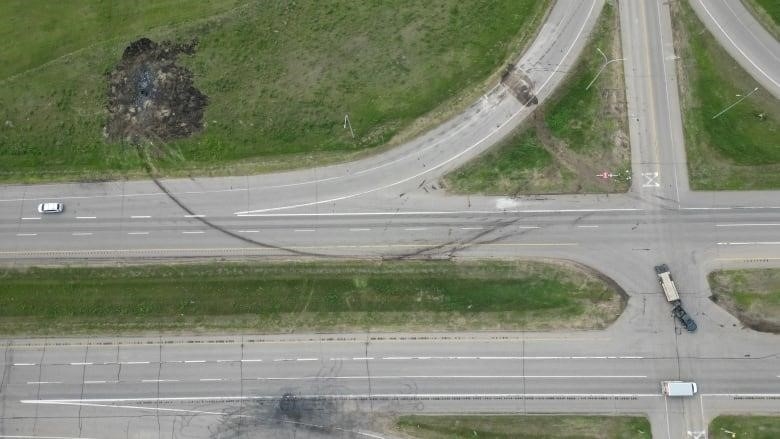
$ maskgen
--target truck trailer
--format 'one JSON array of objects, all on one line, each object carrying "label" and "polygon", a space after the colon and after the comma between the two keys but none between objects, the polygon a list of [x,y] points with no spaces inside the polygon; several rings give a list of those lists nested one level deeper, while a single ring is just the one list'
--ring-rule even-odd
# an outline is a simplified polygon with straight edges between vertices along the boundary
[{"label": "truck trailer", "polygon": [[696,383],[692,382],[678,381],[661,381],[662,389],[662,393],[667,396],[674,397],[694,396],[698,391]]},{"label": "truck trailer", "polygon": [[654,267],[661,285],[668,302],[672,303],[674,305],[678,305],[680,301],[680,297],[675,285],[669,269],[665,263]]}]

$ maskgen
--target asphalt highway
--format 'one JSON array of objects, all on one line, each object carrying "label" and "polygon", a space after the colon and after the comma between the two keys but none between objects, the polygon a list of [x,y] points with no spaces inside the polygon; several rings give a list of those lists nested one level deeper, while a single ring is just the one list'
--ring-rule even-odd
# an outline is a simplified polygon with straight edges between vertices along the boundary
[{"label": "asphalt highway", "polygon": [[[478,412],[556,412],[641,413],[649,416],[655,437],[700,437],[710,419],[723,412],[780,411],[780,369],[777,336],[752,332],[710,301],[706,275],[713,269],[732,267],[777,267],[780,263],[780,192],[697,193],[689,191],[668,4],[649,2],[619,2],[632,152],[633,188],[625,195],[571,195],[517,198],[450,195],[437,178],[480,153],[520,124],[534,108],[523,106],[500,84],[461,115],[405,145],[357,162],[279,174],[238,177],[0,187],[0,261],[12,265],[73,262],[94,263],[200,258],[252,259],[339,256],[354,258],[544,258],[569,260],[590,266],[615,280],[630,296],[626,310],[609,330],[569,333],[332,334],[272,336],[215,336],[24,340],[4,340],[0,360],[0,437],[387,437],[379,431],[384,419],[395,413]],[[516,64],[530,79],[541,102],[549,95],[581,52],[603,1],[557,1],[536,40]],[[697,334],[685,333],[672,317],[652,268],[663,261],[671,267],[686,308],[700,325]],[[701,395],[686,399],[665,398],[659,393],[661,379],[695,379]],[[47,199],[66,202],[63,215],[39,215],[34,206]],[[714,11],[714,20],[726,29],[733,28],[733,19]],[[741,21],[756,36],[757,22]]]}]

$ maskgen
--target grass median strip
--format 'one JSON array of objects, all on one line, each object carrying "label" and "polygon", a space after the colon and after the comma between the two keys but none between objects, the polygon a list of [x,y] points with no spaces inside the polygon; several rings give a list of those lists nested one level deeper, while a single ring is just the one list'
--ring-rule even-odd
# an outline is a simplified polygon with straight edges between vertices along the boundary
[{"label": "grass median strip", "polygon": [[510,439],[556,439],[560,438],[599,439],[651,439],[651,431],[649,421],[643,417],[615,416],[536,415],[492,415],[450,416],[426,416],[414,415],[400,417],[396,423],[394,431],[402,433],[408,438],[421,439],[468,439],[473,438]]},{"label": "grass median strip", "polygon": [[738,270],[716,271],[709,274],[709,281],[712,294],[711,299],[735,316],[747,326],[757,331],[780,333],[780,269],[759,269],[755,270]]},{"label": "grass median strip", "polygon": [[[143,163],[134,147],[104,140],[108,87],[107,77],[129,43],[143,36],[156,41],[199,41],[194,54],[181,55],[178,61],[192,71],[195,87],[208,97],[202,132],[194,137],[145,145],[143,155],[159,171],[168,175],[243,173],[306,166],[349,159],[411,131],[421,132],[476,99],[487,87],[487,79],[531,40],[552,2],[548,0],[456,0],[352,2],[213,0],[164,0],[131,4],[93,0],[73,0],[61,5],[47,0],[11,0],[0,2],[0,15],[10,17],[0,34],[13,44],[0,47],[0,170],[0,180],[82,180],[144,175]],[[351,130],[344,126],[348,114]]]},{"label": "grass median strip", "polygon": [[49,334],[130,331],[240,330],[262,332],[324,331],[379,329],[393,330],[456,329],[548,329],[603,328],[617,318],[625,305],[625,295],[610,282],[578,266],[527,261],[411,262],[380,262],[213,263],[187,265],[0,269],[0,332]]},{"label": "grass median strip", "polygon": [[738,415],[721,415],[712,420],[709,427],[709,437],[714,439],[717,438],[725,438],[732,439],[736,438],[745,439],[774,439],[780,437],[780,416]]},{"label": "grass median strip", "polygon": [[[630,184],[630,154],[627,130],[624,86],[621,62],[612,62],[598,75],[604,63],[604,56],[614,59],[621,57],[616,6],[611,2],[607,2],[589,43],[567,80],[549,102],[536,110],[530,121],[507,139],[481,156],[445,177],[445,186],[456,192],[511,195],[551,193],[625,192]],[[596,176],[606,170],[614,175],[606,181]]]},{"label": "grass median strip", "polygon": [[753,80],[719,44],[698,19],[687,2],[676,2],[671,4],[674,15],[673,21],[676,50],[679,60],[677,64],[687,156],[691,188],[698,190],[743,190],[780,188],[780,102]]}]

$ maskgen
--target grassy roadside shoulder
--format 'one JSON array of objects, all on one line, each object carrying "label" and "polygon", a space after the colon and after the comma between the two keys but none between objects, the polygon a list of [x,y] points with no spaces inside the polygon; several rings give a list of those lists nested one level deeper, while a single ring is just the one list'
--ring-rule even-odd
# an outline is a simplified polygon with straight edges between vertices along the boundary
[{"label": "grassy roadside shoulder", "polygon": [[712,294],[711,299],[736,317],[747,326],[758,331],[780,333],[780,269],[759,269],[755,270],[738,270],[716,271],[709,274],[708,278]]},{"label": "grassy roadside shoulder", "polygon": [[112,267],[87,267],[0,269],[0,333],[51,334],[132,331],[216,331],[231,330],[261,332],[376,330],[476,330],[530,329],[537,330],[603,328],[615,320],[625,306],[626,295],[611,282],[584,268],[570,264],[515,261],[428,262],[352,262],[222,263]]},{"label": "grassy roadside shoulder", "polygon": [[691,187],[696,190],[751,190],[780,188],[780,102],[759,86],[724,50],[698,19],[687,2],[672,2],[676,52],[679,58],[677,65],[688,164]]},{"label": "grassy roadside shoulder", "polygon": [[507,415],[435,416],[413,415],[400,417],[395,424],[395,432],[399,432],[409,438],[420,439],[470,439],[474,438],[509,439],[555,439],[559,438],[604,439],[651,439],[650,424],[646,417],[613,416],[547,415]]},{"label": "grassy roadside shoulder", "polygon": [[775,39],[780,39],[780,3],[775,0],[742,0],[746,7]]},{"label": "grassy roadside shoulder", "polygon": [[[200,40],[195,55],[180,56],[179,62],[192,70],[195,86],[208,96],[204,131],[192,138],[144,146],[154,168],[166,175],[219,175],[285,169],[347,160],[376,150],[398,136],[427,130],[448,114],[471,103],[464,98],[472,95],[532,38],[553,1],[519,0],[460,1],[454,0],[367,2],[357,8],[350,1],[338,0],[321,6],[318,2],[216,0],[206,7],[197,1],[161,1],[135,15],[123,3],[75,0],[66,8],[48,7],[49,1],[0,1],[0,14],[14,18],[2,34],[15,43],[14,49],[0,49],[0,57],[7,62],[0,81],[0,181],[101,180],[144,175],[143,161],[130,145],[106,143],[103,135],[108,87],[105,74],[118,62],[126,45],[138,37],[179,41]],[[342,126],[347,113],[355,136]],[[72,35],[67,44],[59,44],[58,34]],[[33,39],[28,29],[39,29]]]},{"label": "grassy roadside shoulder", "polygon": [[[449,190],[459,193],[476,193],[509,195],[555,193],[597,193],[624,192],[630,187],[630,154],[626,116],[623,70],[619,62],[610,63],[590,86],[604,64],[600,50],[610,59],[621,58],[617,8],[613,2],[607,2],[589,43],[566,81],[550,100],[535,111],[530,121],[503,142],[471,162],[445,176],[444,183]],[[605,170],[618,176],[605,181],[595,176]]]},{"label": "grassy roadside shoulder", "polygon": [[736,416],[732,415],[721,415],[712,420],[709,427],[708,437],[715,439],[718,438],[726,438],[731,439],[735,438],[746,439],[775,439],[780,437],[780,416],[773,416],[743,415]]}]

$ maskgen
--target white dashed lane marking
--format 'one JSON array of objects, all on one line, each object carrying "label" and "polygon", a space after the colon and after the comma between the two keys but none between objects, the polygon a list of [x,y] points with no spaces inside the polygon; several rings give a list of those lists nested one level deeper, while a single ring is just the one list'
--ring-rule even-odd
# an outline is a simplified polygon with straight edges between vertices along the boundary
[{"label": "white dashed lane marking", "polygon": [[423,227],[422,227],[419,227],[415,228],[406,228],[403,230],[408,231],[423,231],[428,229]]},{"label": "white dashed lane marking", "polygon": [[238,230],[237,233],[259,233],[259,230]]},{"label": "white dashed lane marking", "polygon": [[183,231],[180,233],[185,234],[203,234],[206,232],[202,231]]},{"label": "white dashed lane marking", "polygon": [[129,218],[134,219],[147,219],[152,217],[148,215],[147,215],[134,215]]},{"label": "white dashed lane marking", "polygon": [[315,229],[294,229],[294,232],[315,232]]},{"label": "white dashed lane marking", "polygon": [[131,235],[149,235],[149,232],[129,232],[126,234]]},{"label": "white dashed lane marking", "polygon": [[744,223],[742,224],[716,224],[716,227],[749,227],[770,226],[780,226],[780,223]]},{"label": "white dashed lane marking", "polygon": [[21,236],[19,237],[26,236],[37,236],[37,234],[35,233],[17,233],[16,236]]},{"label": "white dashed lane marking", "polygon": [[76,219],[96,219],[96,217],[94,216],[77,216]]},{"label": "white dashed lane marking", "polygon": [[89,236],[93,234],[94,233],[88,232],[75,232],[71,234],[73,235],[71,236]]},{"label": "white dashed lane marking", "polygon": [[372,229],[368,228],[350,228],[349,231],[352,232],[370,231]]},{"label": "white dashed lane marking", "polygon": [[[402,361],[406,360],[431,361],[453,361],[460,360],[483,361],[511,361],[534,360],[640,360],[645,358],[641,356],[387,356],[383,357],[329,357],[327,361]],[[265,360],[257,358],[241,359],[191,360],[170,360],[161,362],[165,364],[195,364],[232,362],[249,363],[257,363],[265,361],[282,362],[297,362],[320,361],[320,358],[313,357],[294,358],[290,357]],[[103,365],[140,365],[153,364],[149,361],[128,361],[126,362],[78,362],[64,363],[65,365],[78,366]],[[28,366],[39,366],[39,363],[12,363],[15,367]],[[61,363],[49,363],[46,365],[61,365]]]},{"label": "white dashed lane marking", "polygon": [[38,217],[22,217],[21,220],[39,220],[42,218]]},{"label": "white dashed lane marking", "polygon": [[596,225],[578,225],[577,228],[597,228],[600,226]]}]

